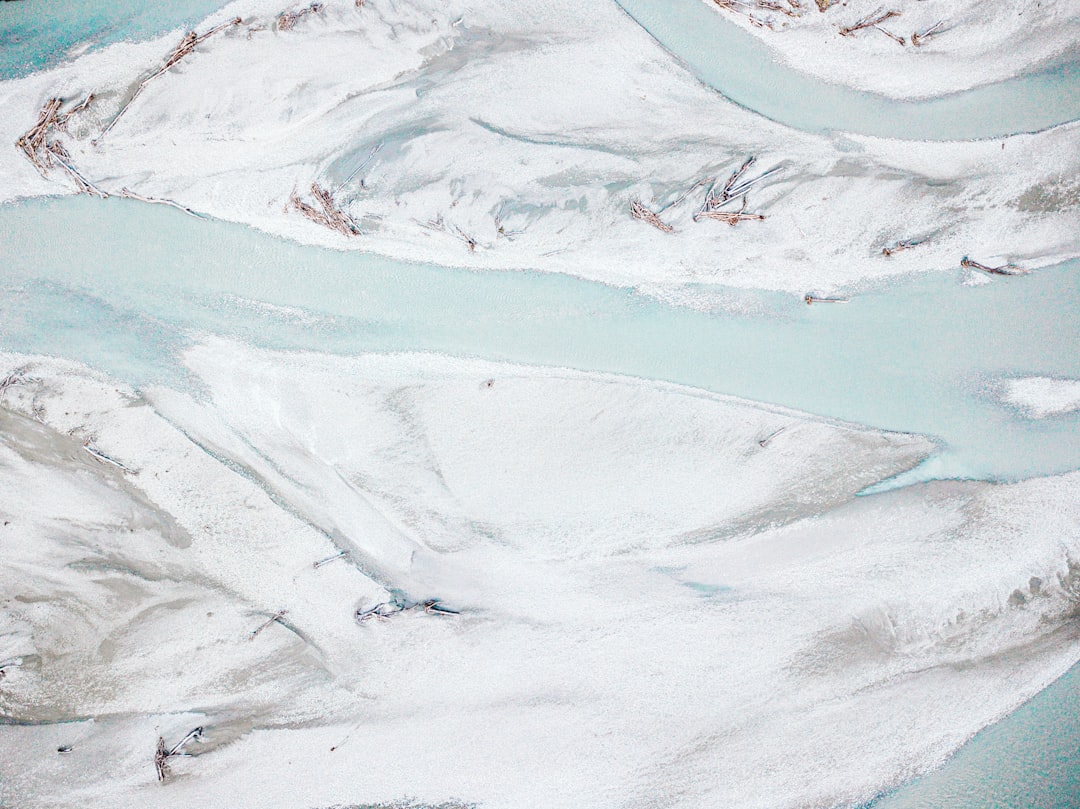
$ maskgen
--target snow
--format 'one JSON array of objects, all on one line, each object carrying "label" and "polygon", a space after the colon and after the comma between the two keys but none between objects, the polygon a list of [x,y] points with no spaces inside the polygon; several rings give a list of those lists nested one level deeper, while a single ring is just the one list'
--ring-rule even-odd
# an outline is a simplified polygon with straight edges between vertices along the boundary
[{"label": "snow", "polygon": [[[262,0],[242,0],[209,19],[201,29],[237,13],[245,24],[211,39],[145,91],[96,147],[92,142],[141,75],[157,66],[174,40],[112,45],[53,70],[0,84],[0,104],[15,112],[0,122],[1,139],[12,142],[30,125],[42,101],[57,93],[74,98],[93,88],[100,98],[63,140],[82,172],[111,192],[124,187],[310,244],[479,269],[533,268],[651,289],[674,300],[713,285],[828,294],[915,272],[956,269],[962,256],[1035,268],[1078,256],[1077,123],[1036,134],[974,143],[916,143],[869,137],[803,133],[767,121],[704,88],[615,6],[588,7],[549,0],[521,9],[424,2],[403,5],[335,3],[286,32],[272,30],[274,6]],[[663,233],[628,215],[634,197],[658,210],[705,176],[724,178],[753,153],[759,171],[781,164],[783,171],[750,192],[749,208],[767,219],[736,226],[692,219],[703,190],[661,214],[675,232]],[[314,181],[336,189],[338,201],[358,220],[365,234],[347,239],[285,208],[293,190],[305,195]],[[44,180],[15,149],[0,150],[0,200],[70,191],[58,172]],[[926,240],[915,249],[885,258],[881,249],[903,239]],[[338,187],[378,146],[382,146],[358,177]],[[250,64],[274,65],[272,70],[251,71]]]},{"label": "snow", "polygon": [[[862,800],[928,766],[1066,670],[1080,650],[1066,626],[1075,606],[1073,564],[1080,535],[1076,474],[1009,485],[939,482],[857,499],[856,490],[917,463],[934,445],[916,436],[876,432],[664,383],[416,354],[343,357],[266,351],[207,337],[184,354],[194,386],[137,392],[69,361],[6,354],[0,373],[24,367],[24,381],[4,391],[0,473],[5,493],[0,602],[7,604],[0,654],[32,661],[4,678],[0,700],[14,718],[68,722],[8,727],[0,737],[0,784],[22,806],[145,805],[305,806],[402,800],[479,802],[487,806],[664,805],[800,806]],[[389,589],[462,609],[456,619],[413,613],[357,626],[352,611],[387,599]],[[159,732],[171,745],[198,724],[206,735],[161,788],[150,760]],[[250,632],[280,608],[287,616],[249,641]],[[101,463],[82,448],[85,441],[132,472]],[[312,568],[339,548],[351,550],[349,558]]]},{"label": "snow", "polygon": [[[1080,39],[1080,23],[1069,3],[1046,3],[1030,0],[1007,0],[989,6],[976,0],[902,0],[881,6],[832,1],[823,13],[813,0],[805,0],[802,11],[793,17],[762,10],[752,12],[758,20],[772,20],[773,30],[750,24],[745,15],[715,10],[763,43],[775,57],[792,68],[837,83],[896,98],[914,98],[948,94],[1040,69],[1073,57]],[[900,12],[880,27],[906,40],[903,47],[879,31],[870,28],[846,37],[839,35],[840,29],[856,23],[877,10]],[[943,23],[938,32],[916,47],[911,44],[911,33],[926,31],[939,22]],[[686,0],[711,6],[710,0]]]},{"label": "snow", "polygon": [[1036,376],[1005,379],[1001,384],[1001,397],[1003,401],[1022,410],[1029,418],[1040,419],[1080,410],[1080,380],[1051,378]]}]

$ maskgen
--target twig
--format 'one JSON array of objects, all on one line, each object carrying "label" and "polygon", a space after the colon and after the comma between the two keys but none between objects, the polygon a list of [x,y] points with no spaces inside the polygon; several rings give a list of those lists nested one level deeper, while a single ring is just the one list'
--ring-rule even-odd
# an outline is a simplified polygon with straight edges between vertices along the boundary
[{"label": "twig", "polygon": [[666,233],[672,232],[674,228],[660,220],[657,214],[648,209],[638,200],[634,198],[630,205],[630,213],[634,218],[648,223],[660,230]]},{"label": "twig", "polygon": [[280,621],[287,613],[289,611],[282,609],[273,614],[272,616],[257,628],[250,633],[249,640],[253,639],[265,629],[276,622]]},{"label": "twig", "polygon": [[991,267],[972,260],[965,256],[961,262],[961,267],[978,270],[990,274],[1008,276],[1024,275],[1030,274],[1030,270],[1011,264],[1007,264],[995,267]]},{"label": "twig", "polygon": [[236,17],[231,20],[221,24],[200,35],[193,31],[187,33],[169,55],[162,67],[140,82],[133,94],[99,135],[91,141],[94,144],[98,143],[113,127],[150,82],[166,73],[185,56],[193,52],[196,46],[214,34],[233,26],[239,25],[243,22],[240,17]]}]

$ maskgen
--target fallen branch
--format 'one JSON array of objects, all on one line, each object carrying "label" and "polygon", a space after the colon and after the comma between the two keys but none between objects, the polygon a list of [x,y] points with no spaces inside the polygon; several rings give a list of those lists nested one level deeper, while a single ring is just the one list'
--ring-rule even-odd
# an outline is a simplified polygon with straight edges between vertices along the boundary
[{"label": "fallen branch", "polygon": [[193,31],[188,32],[168,56],[162,67],[140,82],[132,96],[120,109],[112,120],[92,142],[94,144],[98,143],[113,127],[150,82],[158,78],[167,72],[184,57],[193,52],[196,46],[218,32],[242,23],[241,17],[236,17],[231,20],[221,24],[200,35]]},{"label": "fallen branch", "polygon": [[903,251],[911,249],[923,243],[926,240],[901,240],[890,246],[882,247],[882,255],[887,257]]},{"label": "fallen branch", "polygon": [[747,197],[742,197],[742,207],[737,211],[709,210],[702,210],[694,215],[694,221],[705,218],[723,222],[732,226],[736,225],[741,221],[765,221],[765,215],[744,212],[747,206]]},{"label": "fallen branch", "polygon": [[283,609],[273,614],[272,616],[257,628],[250,633],[249,640],[253,639],[265,629],[271,625],[279,621],[284,618],[288,611]]},{"label": "fallen branch", "polygon": [[192,730],[179,742],[167,751],[163,737],[159,736],[154,758],[155,767],[159,781],[164,782],[171,771],[167,760],[174,757],[191,755],[182,752],[183,748],[190,742],[201,738],[204,728],[200,726]]},{"label": "fallen branch", "polygon": [[766,448],[768,444],[772,441],[772,439],[783,432],[788,428],[785,427],[781,427],[776,430],[764,438],[759,440],[758,443],[761,448]]},{"label": "fallen branch", "polygon": [[681,194],[678,198],[659,209],[657,213],[661,213],[679,204],[687,198],[688,196],[699,188],[706,184],[715,182],[714,178],[708,177],[704,177]]},{"label": "fallen branch", "polygon": [[391,602],[382,602],[368,609],[357,609],[355,616],[356,622],[362,624],[372,619],[385,620],[394,615],[404,612],[418,609],[422,610],[425,614],[447,616],[460,615],[460,611],[442,605],[441,599],[435,598],[422,601],[408,602],[398,598]]},{"label": "fallen branch", "polygon": [[965,256],[960,263],[962,267],[981,271],[990,274],[1008,276],[1025,275],[1030,273],[1030,270],[1011,264],[1007,264],[995,267],[991,267],[972,260]]},{"label": "fallen branch", "polygon": [[922,32],[913,32],[910,38],[911,44],[917,47],[922,45],[928,39],[942,32],[942,27],[944,24],[944,20],[940,20]]},{"label": "fallen branch", "polygon": [[849,300],[845,298],[834,298],[818,297],[808,294],[803,298],[808,305],[815,303],[834,303],[845,304],[849,302]]},{"label": "fallen branch", "polygon": [[331,562],[349,555],[349,550],[343,550],[335,554],[313,563],[313,568],[318,569]]},{"label": "fallen branch", "polygon": [[634,198],[630,205],[630,213],[634,218],[648,223],[665,233],[669,233],[673,231],[673,227],[665,223],[655,213],[648,209],[638,200]]},{"label": "fallen branch", "polygon": [[95,448],[89,442],[83,445],[83,449],[94,458],[100,462],[111,465],[129,474],[135,474],[135,471],[118,461],[106,455]]},{"label": "fallen branch", "polygon": [[182,211],[191,216],[204,221],[205,217],[189,208],[178,203],[173,200],[147,197],[131,191],[124,187],[114,195],[126,199],[131,199],[151,204],[158,204],[170,206]]},{"label": "fallen branch", "polygon": [[874,12],[860,19],[854,25],[839,28],[839,32],[841,36],[850,36],[859,31],[870,28],[876,28],[884,33],[889,33],[877,27],[883,22],[889,19],[900,16],[900,12],[894,10],[884,11],[880,8]]},{"label": "fallen branch", "polygon": [[307,15],[320,13],[325,6],[319,2],[312,2],[308,7],[295,11],[285,11],[280,14],[277,19],[277,27],[279,31],[284,31],[291,30],[300,19]]}]

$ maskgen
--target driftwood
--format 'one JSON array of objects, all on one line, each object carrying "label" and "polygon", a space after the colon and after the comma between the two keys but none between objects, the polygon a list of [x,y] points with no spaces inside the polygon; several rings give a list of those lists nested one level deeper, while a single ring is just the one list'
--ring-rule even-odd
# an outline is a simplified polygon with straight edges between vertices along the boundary
[{"label": "driftwood", "polygon": [[262,624],[250,633],[249,640],[253,639],[264,630],[273,624],[282,620],[288,611],[284,609],[278,611],[271,616]]},{"label": "driftwood", "polygon": [[840,303],[845,304],[849,302],[849,300],[845,298],[836,298],[818,297],[808,294],[804,298],[804,299],[808,306],[814,303]]},{"label": "driftwood", "polygon": [[336,231],[346,236],[360,235],[361,231],[354,219],[338,207],[330,190],[322,187],[317,182],[312,184],[311,189],[312,195],[319,204],[320,210],[303,201],[294,191],[290,197],[290,205],[309,219],[328,228]]},{"label": "driftwood", "polygon": [[88,181],[70,165],[70,157],[63,145],[51,137],[54,130],[65,131],[69,120],[75,115],[85,110],[95,98],[92,92],[68,111],[61,111],[64,101],[57,97],[48,99],[43,106],[34,125],[15,142],[17,146],[43,177],[48,177],[48,172],[58,164],[75,180],[80,192],[108,196]]},{"label": "driftwood", "polygon": [[788,428],[784,427],[781,427],[776,430],[764,438],[759,440],[758,443],[761,448],[766,448],[773,438],[784,432]]},{"label": "driftwood", "polygon": [[135,474],[134,470],[128,467],[122,463],[110,457],[103,453],[88,442],[83,445],[83,449],[94,458],[100,462],[106,464],[111,465],[129,474]]},{"label": "driftwood", "polygon": [[131,191],[124,186],[120,191],[115,193],[117,197],[135,200],[151,204],[158,204],[165,205],[176,208],[193,217],[205,221],[205,217],[189,208],[169,199],[155,198],[147,197]]},{"label": "driftwood", "polygon": [[926,240],[901,240],[890,246],[882,247],[882,255],[888,257],[893,255],[913,248],[923,243]]},{"label": "driftwood", "polygon": [[336,560],[344,557],[349,554],[349,550],[343,550],[333,555],[313,563],[313,568],[318,569],[327,564]]},{"label": "driftwood", "polygon": [[739,0],[712,0],[713,4],[722,9],[744,16],[749,23],[756,27],[772,29],[772,23],[768,20],[759,18],[753,14],[754,6],[746,2]]},{"label": "driftwood", "polygon": [[697,221],[702,218],[705,218],[723,222],[733,226],[737,225],[741,221],[765,221],[765,215],[750,213],[746,213],[747,199],[743,197],[742,202],[742,206],[739,211],[706,210],[700,211],[694,215],[694,220]]},{"label": "driftwood", "polygon": [[389,602],[382,602],[368,609],[357,609],[355,615],[356,621],[362,624],[372,619],[385,620],[394,615],[409,611],[420,609],[426,614],[446,616],[459,615],[460,611],[443,606],[440,599],[436,598],[422,601],[409,602],[399,599]]},{"label": "driftwood", "polygon": [[110,122],[92,142],[96,144],[108,133],[150,82],[162,76],[187,55],[193,52],[196,46],[210,37],[219,32],[242,23],[241,17],[236,17],[209,30],[203,34],[198,34],[193,31],[188,32],[169,55],[162,67],[140,82],[132,96],[120,109]]},{"label": "driftwood", "polygon": [[685,191],[678,197],[670,203],[661,207],[657,213],[659,214],[681,203],[691,194],[699,188],[705,185],[710,184],[715,182],[714,178],[710,177],[704,177]]},{"label": "driftwood", "polygon": [[991,267],[972,260],[965,256],[961,261],[961,266],[965,268],[978,270],[989,274],[1009,276],[1024,275],[1028,274],[1032,271],[1012,264],[1007,264],[995,267]]},{"label": "driftwood", "polygon": [[944,20],[940,20],[922,32],[913,32],[910,38],[911,44],[916,47],[920,46],[928,39],[942,32],[942,27],[944,24]]},{"label": "driftwood", "polygon": [[[323,3],[317,2],[312,2],[308,7],[295,11],[285,11],[280,14],[277,19],[277,27],[279,31],[284,31],[291,30],[301,18],[310,14],[317,14],[321,12],[324,7]],[[362,2],[358,6],[362,6]]]},{"label": "driftwood", "polygon": [[630,213],[636,219],[646,222],[651,225],[664,232],[669,233],[673,231],[673,227],[665,223],[653,212],[647,208],[638,200],[634,198],[630,205]]},{"label": "driftwood", "polygon": [[167,749],[163,737],[159,736],[154,758],[155,767],[159,781],[164,782],[170,773],[170,768],[168,762],[170,758],[190,755],[183,752],[183,748],[190,742],[201,738],[204,729],[200,726],[192,730],[179,742],[171,748]]},{"label": "driftwood", "polygon": [[900,44],[905,45],[904,39],[880,27],[881,22],[900,16],[900,12],[895,10],[883,11],[880,7],[878,10],[862,18],[852,25],[839,28],[840,36],[851,36],[858,31],[872,28],[879,31]]}]

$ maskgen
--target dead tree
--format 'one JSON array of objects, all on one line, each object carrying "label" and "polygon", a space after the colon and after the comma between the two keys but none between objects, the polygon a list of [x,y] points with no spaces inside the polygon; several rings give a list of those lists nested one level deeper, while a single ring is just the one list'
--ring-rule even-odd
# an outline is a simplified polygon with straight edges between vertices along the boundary
[{"label": "dead tree", "polygon": [[1032,271],[1010,264],[1001,265],[996,267],[991,267],[972,260],[965,256],[961,261],[961,266],[965,268],[977,270],[990,274],[1007,276],[1026,275]]},{"label": "dead tree", "polygon": [[808,294],[804,296],[804,300],[808,306],[814,303],[828,303],[845,304],[849,302],[847,298],[837,298],[819,297]]},{"label": "dead tree", "polygon": [[294,208],[312,221],[350,237],[358,235],[362,232],[354,219],[338,207],[330,190],[322,187],[316,182],[311,185],[311,194],[319,204],[320,210],[302,200],[294,191],[290,197],[289,204]]},{"label": "dead tree", "polygon": [[633,199],[630,205],[630,213],[634,218],[645,222],[668,234],[673,231],[673,227],[663,222],[657,214],[648,209],[639,200]]},{"label": "dead tree", "polygon": [[840,36],[851,36],[858,31],[872,28],[877,30],[902,45],[906,44],[904,39],[880,27],[881,23],[889,19],[900,16],[900,12],[894,10],[884,11],[880,8],[873,13],[862,18],[852,25],[839,28]]},{"label": "dead tree", "polygon": [[[317,2],[312,2],[308,7],[295,11],[285,11],[280,14],[277,19],[277,27],[279,31],[284,31],[291,30],[299,20],[308,15],[321,13],[324,7],[323,3]],[[357,4],[357,8],[363,5],[362,2]]]},{"label": "dead tree", "polygon": [[92,93],[67,111],[61,111],[63,100],[59,98],[51,98],[44,104],[34,125],[15,142],[17,146],[43,177],[48,178],[50,170],[59,166],[73,181],[79,193],[84,193],[104,198],[109,195],[86,178],[73,166],[70,156],[63,144],[53,137],[55,131],[65,132],[69,121],[75,115],[86,110],[95,97]]},{"label": "dead tree", "polygon": [[165,74],[183,58],[194,51],[197,45],[219,32],[242,23],[241,17],[236,17],[211,29],[202,35],[192,31],[188,32],[168,56],[163,66],[139,83],[134,93],[120,109],[112,120],[92,142],[96,144],[108,133],[150,82]]},{"label": "dead tree", "polygon": [[940,20],[922,32],[913,32],[910,39],[912,45],[918,47],[925,43],[925,41],[942,32],[942,27],[944,24],[944,20]]},{"label": "dead tree", "polygon": [[174,757],[191,755],[183,752],[183,748],[192,741],[197,740],[202,737],[203,727],[199,726],[192,730],[179,742],[170,749],[167,749],[163,737],[159,736],[154,758],[155,767],[159,781],[164,782],[170,773],[169,759]]}]

